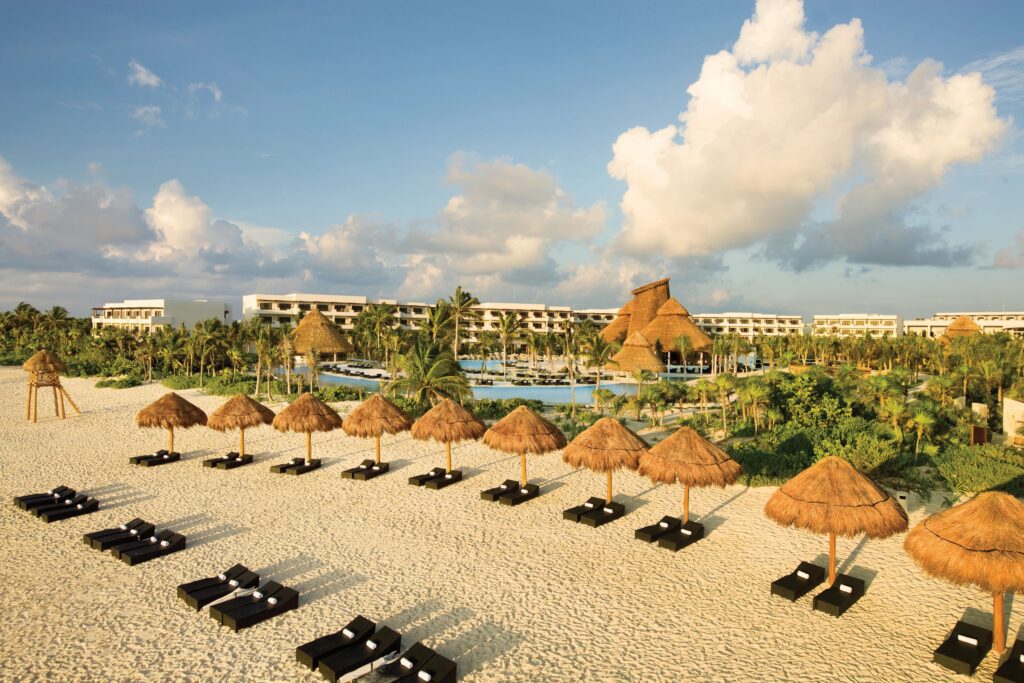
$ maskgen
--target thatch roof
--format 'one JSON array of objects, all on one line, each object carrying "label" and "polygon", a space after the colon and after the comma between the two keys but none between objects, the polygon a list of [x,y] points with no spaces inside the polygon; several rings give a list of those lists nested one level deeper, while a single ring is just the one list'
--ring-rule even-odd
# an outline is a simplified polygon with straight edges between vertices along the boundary
[{"label": "thatch roof", "polygon": [[962,315],[952,322],[946,329],[944,333],[948,337],[964,336],[968,336],[982,332],[982,328],[968,315]]},{"label": "thatch roof", "polygon": [[272,410],[245,394],[239,394],[231,398],[210,415],[207,424],[209,428],[219,431],[254,428],[264,424],[270,425],[276,416]]},{"label": "thatch roof", "polygon": [[306,314],[292,333],[292,338],[296,354],[304,354],[313,349],[320,353],[351,353],[354,349],[352,344],[333,323],[317,310],[313,309]]},{"label": "thatch roof", "polygon": [[53,353],[47,350],[43,349],[38,351],[22,364],[23,369],[29,372],[51,373],[56,372],[62,372],[66,370],[65,364]]},{"label": "thatch roof", "polygon": [[563,450],[563,460],[574,467],[584,466],[592,470],[606,472],[625,467],[635,470],[639,464],[640,456],[647,452],[647,444],[638,436],[612,417],[603,417],[571,441]]},{"label": "thatch roof", "polygon": [[484,443],[493,448],[504,452],[520,454],[530,453],[541,454],[560,449],[566,446],[566,438],[557,427],[525,405],[521,405],[489,428],[483,437]]},{"label": "thatch roof", "polygon": [[712,486],[722,487],[734,483],[742,472],[741,466],[728,454],[704,438],[692,428],[684,426],[640,456],[639,473],[657,483],[680,483],[687,486],[701,487]]},{"label": "thatch roof", "polygon": [[207,416],[201,409],[172,392],[167,394],[137,413],[136,418],[136,424],[140,427],[155,427],[167,429],[180,428],[189,428],[194,426],[207,424]]},{"label": "thatch roof", "polygon": [[1024,592],[1024,504],[1009,494],[998,492],[987,492],[980,494],[971,500],[928,517],[914,528],[905,539],[904,548],[928,574],[959,584],[973,584],[993,594],[1009,591]]},{"label": "thatch roof", "polygon": [[682,337],[690,338],[693,352],[708,351],[712,346],[712,341],[708,335],[695,324],[690,317],[688,312],[675,298],[669,298],[658,310],[656,316],[648,325],[644,327],[641,333],[652,345],[660,344],[662,351],[678,351],[677,338]]},{"label": "thatch roof", "polygon": [[606,366],[606,370],[625,372],[632,372],[636,370],[643,369],[656,373],[665,372],[666,368],[664,364],[655,352],[648,340],[641,333],[637,332],[630,335],[619,352],[612,357],[612,361]]},{"label": "thatch roof", "polygon": [[342,427],[342,419],[335,410],[309,392],[303,394],[283,410],[277,414],[272,423],[274,428],[280,431],[307,432],[330,431]]},{"label": "thatch roof", "polygon": [[411,431],[413,438],[420,440],[427,440],[431,439],[444,443],[453,443],[480,438],[486,430],[485,425],[463,406],[447,398],[433,407],[413,424]]},{"label": "thatch roof", "polygon": [[373,394],[350,413],[344,420],[343,428],[347,435],[358,437],[378,437],[385,433],[394,434],[409,430],[413,424],[413,420],[396,405],[379,394]]},{"label": "thatch roof", "polygon": [[628,332],[633,302],[631,300],[623,306],[618,311],[615,319],[608,325],[602,329],[600,333],[603,339],[609,343],[615,343],[623,341],[626,337]]},{"label": "thatch roof", "polygon": [[842,536],[853,536],[865,534],[873,538],[883,538],[905,530],[907,526],[907,515],[897,501],[843,459],[831,456],[821,460],[786,482],[771,496],[765,507],[765,515],[782,525],[797,527],[821,534],[832,533]]},{"label": "thatch roof", "polygon": [[658,310],[670,297],[669,288],[669,278],[664,278],[637,288],[632,291],[633,299],[628,331],[628,336],[641,331],[653,320]]}]

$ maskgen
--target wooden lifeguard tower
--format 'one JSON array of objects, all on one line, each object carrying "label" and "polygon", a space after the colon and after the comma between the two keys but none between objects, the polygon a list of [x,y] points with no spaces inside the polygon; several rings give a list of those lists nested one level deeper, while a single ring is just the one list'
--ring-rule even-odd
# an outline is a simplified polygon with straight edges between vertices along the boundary
[{"label": "wooden lifeguard tower", "polygon": [[28,397],[26,419],[31,419],[34,424],[37,420],[38,392],[40,387],[51,387],[53,392],[55,414],[62,419],[66,418],[64,402],[65,396],[78,415],[80,410],[62,385],[60,379],[60,372],[67,368],[62,361],[54,354],[46,350],[40,350],[23,364],[23,368],[28,374]]}]

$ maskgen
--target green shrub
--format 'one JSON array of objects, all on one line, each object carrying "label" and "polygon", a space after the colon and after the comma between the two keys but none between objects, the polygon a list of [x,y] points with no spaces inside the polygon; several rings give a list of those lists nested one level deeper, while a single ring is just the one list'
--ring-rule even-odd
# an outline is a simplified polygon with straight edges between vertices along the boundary
[{"label": "green shrub", "polygon": [[503,418],[521,405],[526,405],[539,414],[543,409],[543,403],[535,399],[516,398],[502,399],[486,399],[468,400],[465,405],[475,415],[482,420],[497,420]]},{"label": "green shrub", "polygon": [[404,396],[396,396],[389,399],[397,406],[413,418],[417,418],[421,416],[431,408],[429,402],[419,402]]},{"label": "green shrub", "polygon": [[1024,456],[1009,449],[993,445],[982,446],[958,446],[947,449],[935,457],[935,462],[940,475],[955,498],[968,494],[991,490],[1001,490],[1017,496],[1024,496]]},{"label": "green shrub", "polygon": [[107,378],[96,382],[95,387],[98,388],[110,388],[123,389],[139,386],[143,383],[141,380],[135,377],[122,377],[120,378]]},{"label": "green shrub", "polygon": [[318,389],[315,393],[317,397],[327,403],[335,402],[362,400],[374,392],[364,388],[338,384],[331,384]]}]

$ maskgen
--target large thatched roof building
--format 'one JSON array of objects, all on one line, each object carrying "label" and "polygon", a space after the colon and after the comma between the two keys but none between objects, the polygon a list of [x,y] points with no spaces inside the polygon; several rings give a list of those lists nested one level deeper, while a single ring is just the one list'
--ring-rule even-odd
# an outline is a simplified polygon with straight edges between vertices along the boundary
[{"label": "large thatched roof building", "polygon": [[689,338],[691,345],[690,351],[697,353],[710,350],[712,346],[712,341],[709,336],[694,323],[685,307],[674,298],[670,298],[660,306],[653,320],[640,333],[654,346],[660,346],[660,350],[666,352],[679,351],[677,339],[681,337]]},{"label": "large thatched roof building", "polygon": [[619,309],[616,317],[610,324],[603,328],[600,334],[605,341],[611,343],[620,342],[624,340],[628,333],[633,303],[632,299]]},{"label": "large thatched roof building", "polygon": [[664,278],[634,289],[631,293],[633,297],[628,332],[630,336],[643,330],[655,317],[659,308],[670,298],[669,287],[669,278]]},{"label": "large thatched roof building", "polygon": [[954,338],[974,336],[983,333],[982,329],[969,315],[962,315],[952,322],[937,340],[944,345],[948,345]]},{"label": "large thatched roof building", "polygon": [[312,349],[322,354],[343,353],[350,353],[354,351],[353,345],[332,322],[316,309],[308,312],[302,319],[292,334],[295,352],[299,354],[305,354]]},{"label": "large thatched roof building", "polygon": [[612,371],[632,373],[638,370],[647,370],[654,373],[662,373],[666,371],[666,366],[656,354],[652,345],[641,333],[637,332],[630,335],[619,352],[615,354],[605,369]]}]

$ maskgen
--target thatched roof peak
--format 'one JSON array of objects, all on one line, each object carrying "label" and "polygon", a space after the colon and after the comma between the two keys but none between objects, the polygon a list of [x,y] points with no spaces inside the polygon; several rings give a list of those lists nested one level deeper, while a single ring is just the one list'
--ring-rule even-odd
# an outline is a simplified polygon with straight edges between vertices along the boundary
[{"label": "thatched roof peak", "polygon": [[307,392],[300,396],[277,415],[273,420],[273,427],[280,431],[305,432],[321,432],[330,431],[342,427],[342,419],[335,410],[312,394]]},{"label": "thatched roof peak", "polygon": [[614,355],[611,362],[605,368],[612,371],[631,372],[642,369],[657,373],[665,372],[666,368],[664,364],[656,354],[651,344],[641,332],[635,332],[628,337],[620,351]]},{"label": "thatched roof peak", "polygon": [[636,288],[632,293],[634,295],[628,329],[628,336],[640,331],[654,319],[657,311],[670,297],[668,277]]},{"label": "thatched roof peak", "polygon": [[481,438],[486,430],[485,425],[468,410],[460,404],[446,398],[433,407],[413,424],[411,431],[413,438],[420,440],[433,440],[445,443],[453,443]]},{"label": "thatched roof peak", "polygon": [[483,437],[484,443],[497,450],[511,453],[522,454],[528,453],[541,454],[557,450],[566,446],[566,439],[562,432],[552,423],[525,405],[521,405],[490,427]]},{"label": "thatched roof peak", "polygon": [[38,372],[45,373],[62,372],[66,370],[66,366],[57,355],[45,349],[41,349],[34,354],[27,360],[23,364],[23,369],[29,372]]},{"label": "thatched roof peak", "polygon": [[667,291],[670,278],[666,277],[640,286],[631,291],[632,296],[636,296],[653,289],[664,287],[667,293]]},{"label": "thatched roof peak", "polygon": [[563,449],[563,460],[574,467],[584,466],[595,471],[608,472],[624,467],[634,469],[638,468],[640,456],[647,451],[647,444],[638,436],[615,419],[610,417],[603,417],[582,432]]},{"label": "thatched roof peak", "polygon": [[649,477],[655,482],[672,484],[677,481],[682,484],[696,487],[713,486],[722,487],[734,483],[742,472],[740,465],[727,453],[705,439],[692,428],[684,426],[640,456],[639,474]]},{"label": "thatched roof peak", "polygon": [[276,416],[272,410],[245,394],[238,394],[227,401],[209,416],[207,427],[219,431],[254,428],[265,424],[270,426]]},{"label": "thatched roof peak", "polygon": [[665,303],[660,306],[656,313],[656,316],[661,315],[670,316],[677,315],[690,316],[689,312],[675,297],[670,297]]},{"label": "thatched roof peak", "polygon": [[969,315],[962,315],[953,321],[945,330],[944,334],[948,336],[966,336],[981,333],[982,329]]},{"label": "thatched roof peak", "polygon": [[699,352],[708,350],[712,347],[713,343],[709,336],[694,323],[685,308],[675,298],[669,298],[659,309],[653,320],[642,329],[642,334],[652,345],[658,343],[663,351],[679,351],[678,345],[676,340],[680,337],[690,338],[691,351]]},{"label": "thatched roof peak", "polygon": [[293,342],[296,354],[304,354],[313,349],[320,353],[351,353],[354,349],[353,345],[334,324],[318,310],[314,309],[306,313],[292,333]]},{"label": "thatched roof peak", "polygon": [[194,426],[207,424],[207,416],[201,409],[175,393],[170,392],[137,413],[136,418],[136,423],[138,427],[171,429],[178,428],[189,428]]},{"label": "thatched roof peak", "polygon": [[403,411],[393,403],[379,394],[373,394],[353,410],[344,420],[343,428],[347,435],[364,438],[371,437],[379,437],[385,433],[394,434],[409,430],[413,424],[413,420]]}]

